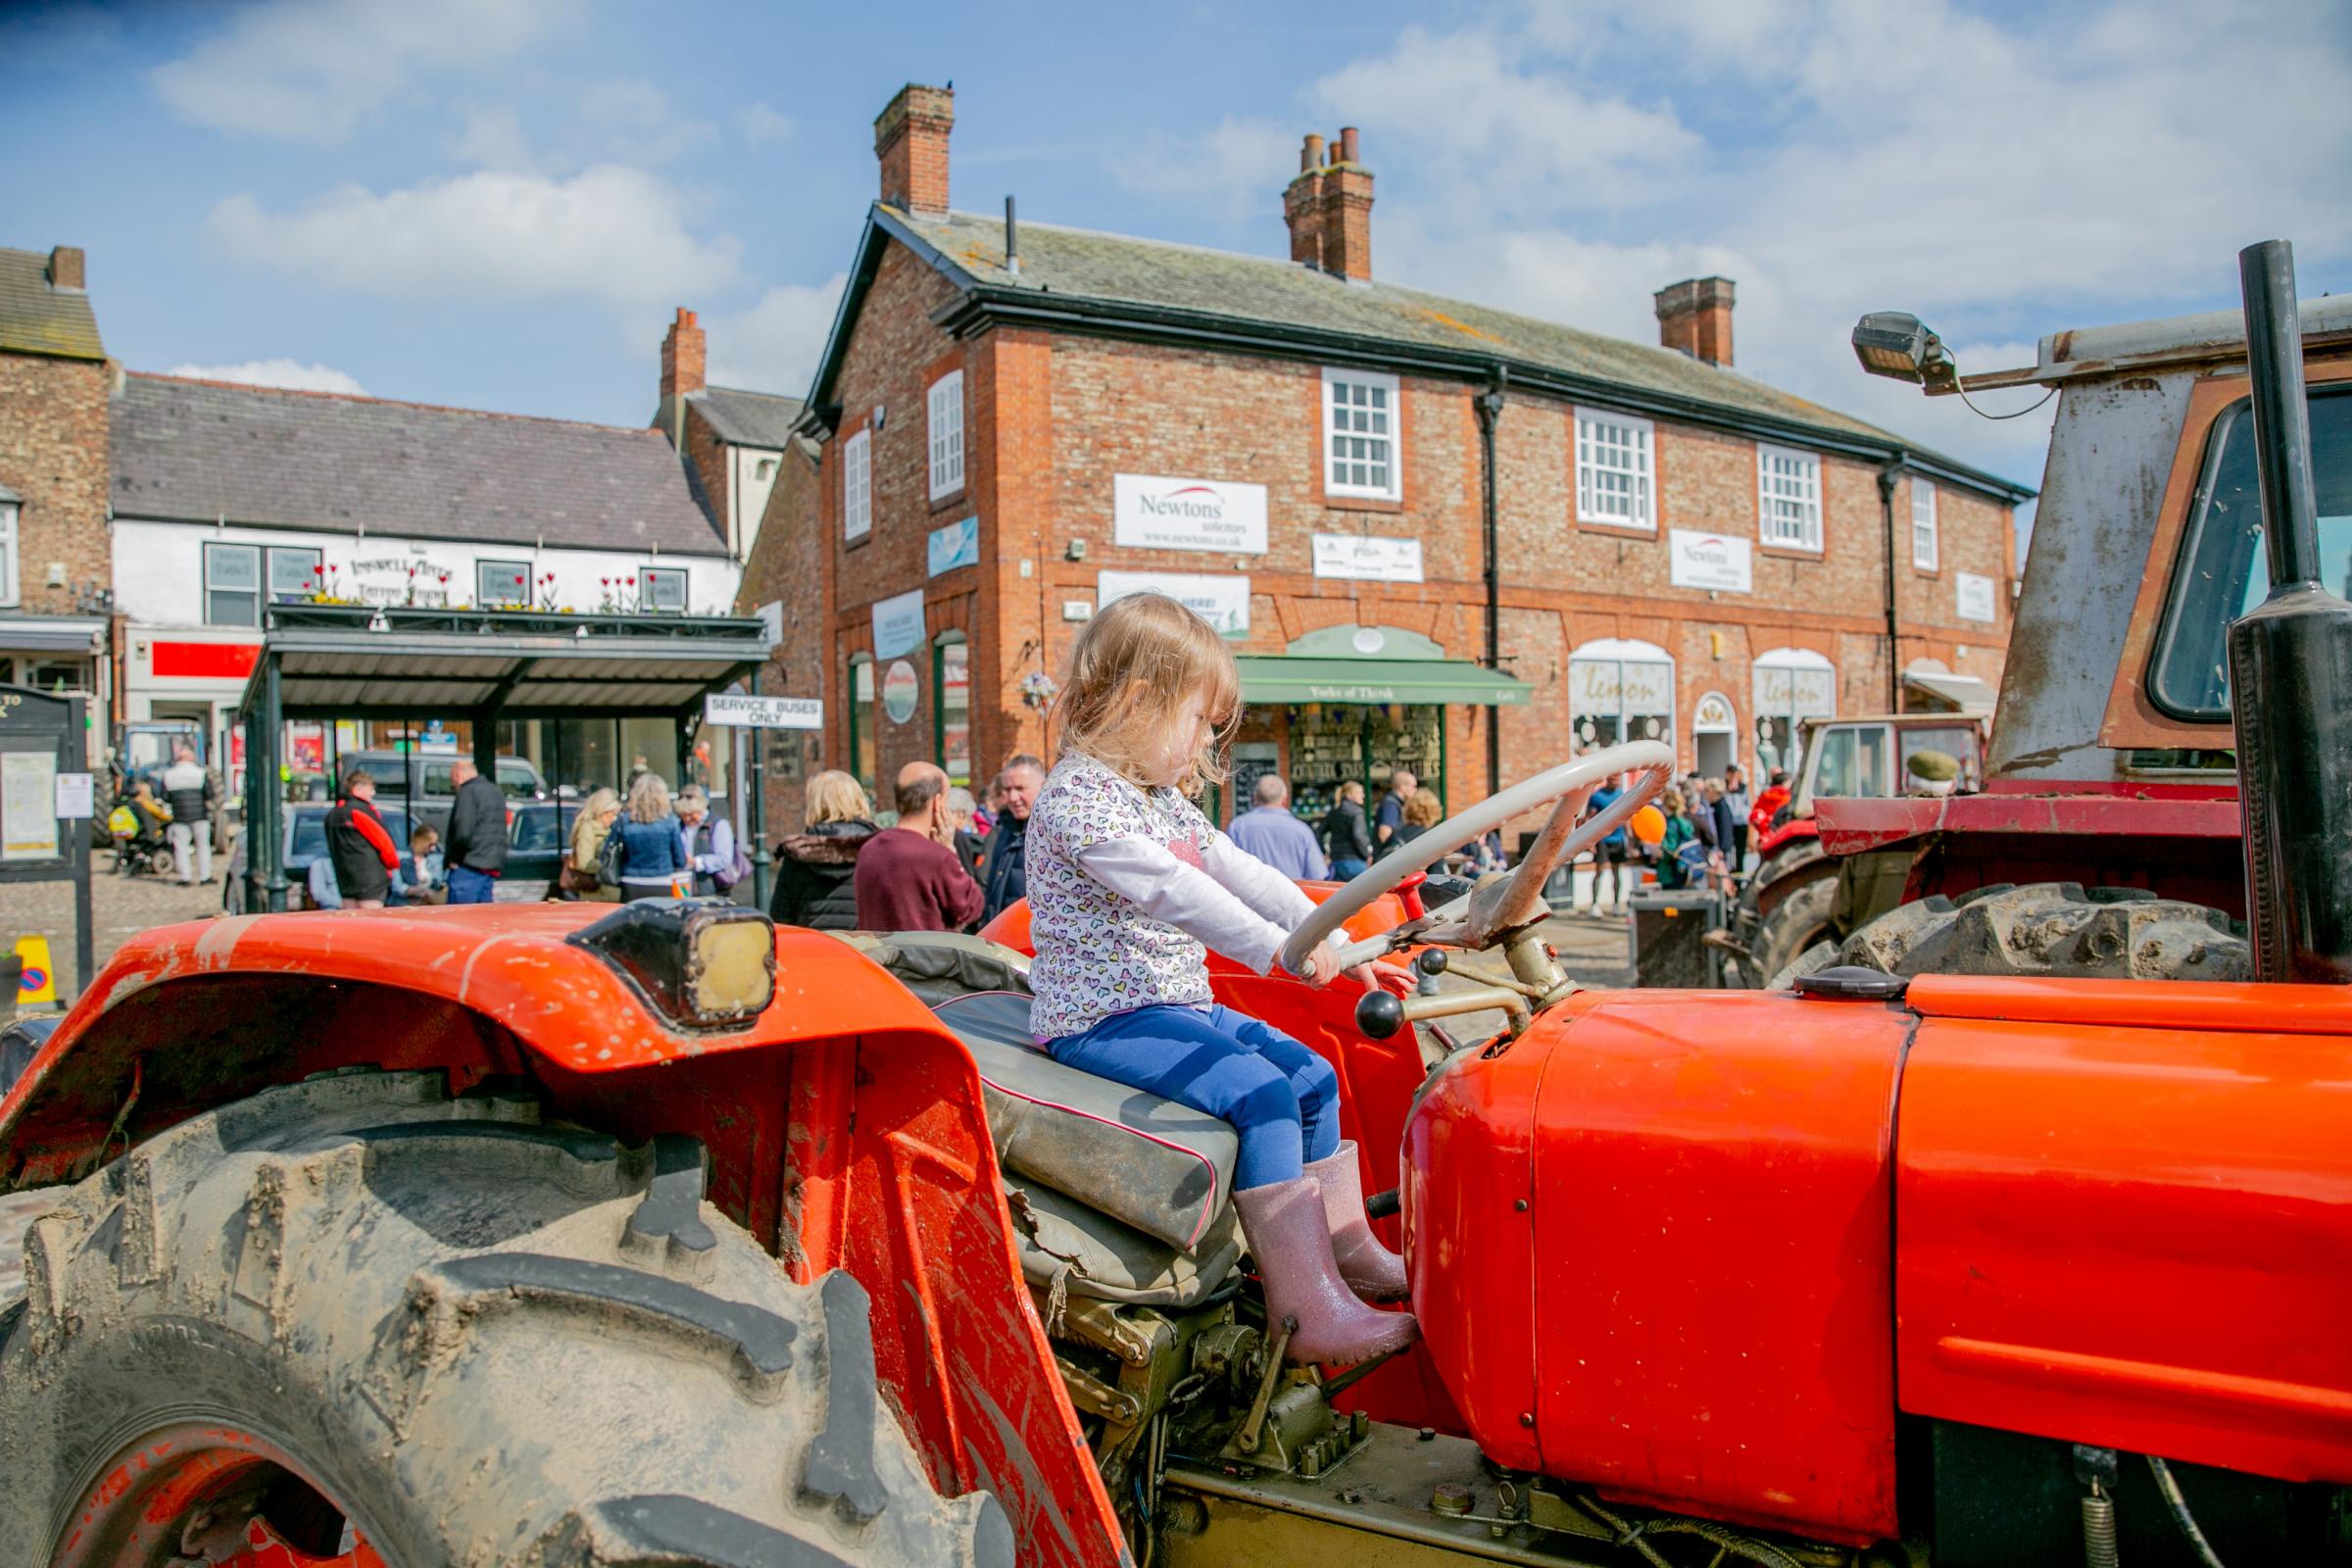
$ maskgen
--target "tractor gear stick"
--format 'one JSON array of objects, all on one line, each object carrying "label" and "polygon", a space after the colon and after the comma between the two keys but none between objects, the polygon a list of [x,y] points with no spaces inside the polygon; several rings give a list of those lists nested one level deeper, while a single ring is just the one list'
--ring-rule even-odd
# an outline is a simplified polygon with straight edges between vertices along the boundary
[{"label": "tractor gear stick", "polygon": [[1319,1182],[1333,1252],[1342,1276],[1358,1296],[1369,1301],[1399,1301],[1410,1296],[1403,1260],[1369,1231],[1355,1142],[1343,1140],[1333,1154],[1306,1164],[1303,1173]]},{"label": "tractor gear stick", "polygon": [[1234,1200],[1250,1249],[1263,1282],[1267,1318],[1270,1325],[1294,1318],[1299,1326],[1288,1338],[1287,1359],[1301,1364],[1350,1365],[1409,1345],[1419,1334],[1411,1314],[1378,1310],[1361,1300],[1343,1278],[1334,1252],[1319,1183],[1313,1176],[1303,1176],[1236,1192]]}]

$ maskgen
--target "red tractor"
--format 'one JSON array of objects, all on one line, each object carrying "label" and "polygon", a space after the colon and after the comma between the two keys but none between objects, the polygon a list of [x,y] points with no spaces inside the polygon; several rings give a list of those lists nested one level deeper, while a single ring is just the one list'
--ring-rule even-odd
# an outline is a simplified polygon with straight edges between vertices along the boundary
[{"label": "red tractor", "polygon": [[[1325,900],[1292,954],[1343,924],[1389,978],[1369,994],[1220,969],[1218,999],[1280,1024],[1335,1062],[1367,1192],[1395,1194],[1422,1345],[1351,1370],[1292,1363],[1232,1218],[1233,1131],[1180,1105],[1064,1068],[1032,1047],[1020,943],[919,933],[841,941],[699,901],[241,916],[147,933],[118,954],[0,1101],[0,1159],[24,1211],[22,1293],[0,1309],[0,1527],[15,1561],[58,1565],[593,1565],[1522,1563],[1666,1568],[2352,1562],[2352,990],[2320,983],[2345,920],[2304,897],[2321,806],[2270,781],[2254,886],[2260,979],[2218,983],[1897,975],[1831,966],[1781,992],[1582,992],[1543,943],[1543,878],[1663,787],[1671,754],[1640,742],[1557,767],[1442,824]],[[1501,820],[1549,808],[1530,855],[1446,908],[1420,911],[1405,878]],[[2287,659],[2352,675],[2352,628],[2328,666],[2299,621],[2250,653],[2251,690],[2285,691]],[[1505,1027],[1457,1051],[1421,1021],[1500,1008]],[[1621,771],[1637,780],[1607,812],[1576,825],[1593,788]],[[2286,742],[2323,729],[2300,699],[2279,708]],[[2352,773],[2336,736],[2298,755]]]}]

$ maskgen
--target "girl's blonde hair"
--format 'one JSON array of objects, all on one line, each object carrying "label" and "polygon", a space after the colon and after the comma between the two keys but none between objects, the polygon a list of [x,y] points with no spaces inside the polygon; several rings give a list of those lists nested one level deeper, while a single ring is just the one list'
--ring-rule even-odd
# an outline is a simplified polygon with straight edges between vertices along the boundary
[{"label": "girl's blonde hair", "polygon": [[1665,815],[1672,816],[1682,814],[1686,808],[1686,802],[1683,793],[1679,788],[1670,787],[1662,792],[1659,803]]},{"label": "girl's blonde hair", "polygon": [[1434,826],[1443,820],[1443,804],[1433,792],[1420,789],[1407,801],[1402,809],[1403,820],[1408,824],[1425,828]]},{"label": "girl's blonde hair", "polygon": [[660,775],[649,772],[639,776],[629,789],[627,800],[627,814],[630,820],[639,823],[659,822],[672,813],[669,788]]},{"label": "girl's blonde hair", "polygon": [[865,821],[871,818],[872,807],[862,788],[851,774],[840,770],[824,770],[810,778],[806,788],[805,818],[808,828],[838,821]]},{"label": "girl's blonde hair", "polygon": [[1069,676],[1055,709],[1063,752],[1080,752],[1101,761],[1137,783],[1146,783],[1148,740],[1173,723],[1188,697],[1205,692],[1211,732],[1208,743],[1175,783],[1189,795],[1228,777],[1224,751],[1241,713],[1239,671],[1228,646],[1204,619],[1173,599],[1157,593],[1139,593],[1118,599],[1087,622],[1073,650]]}]

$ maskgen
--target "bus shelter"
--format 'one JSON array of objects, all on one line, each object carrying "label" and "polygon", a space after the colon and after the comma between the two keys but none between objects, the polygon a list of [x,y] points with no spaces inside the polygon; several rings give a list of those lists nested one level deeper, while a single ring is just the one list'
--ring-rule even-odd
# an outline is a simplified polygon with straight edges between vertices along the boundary
[{"label": "bus shelter", "polygon": [[[264,610],[264,642],[237,712],[245,736],[248,907],[283,911],[287,889],[282,849],[288,806],[281,785],[285,725],[294,721],[376,720],[412,724],[426,717],[469,722],[474,765],[496,779],[499,725],[509,720],[666,719],[676,735],[676,777],[683,778],[706,697],[741,681],[754,693],[768,651],[765,624],[757,617],[609,615],[282,604]],[[764,906],[768,866],[759,744],[741,749],[751,773],[741,835],[754,867],[754,897]]]}]

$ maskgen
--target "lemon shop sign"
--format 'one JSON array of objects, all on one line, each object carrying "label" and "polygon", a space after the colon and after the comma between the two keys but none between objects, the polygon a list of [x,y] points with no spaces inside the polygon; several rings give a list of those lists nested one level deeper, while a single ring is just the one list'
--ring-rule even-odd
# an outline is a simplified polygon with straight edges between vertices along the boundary
[{"label": "lemon shop sign", "polygon": [[1114,541],[1123,547],[1235,554],[1264,554],[1268,550],[1266,490],[1263,485],[1187,478],[1115,474],[1114,479]]}]

